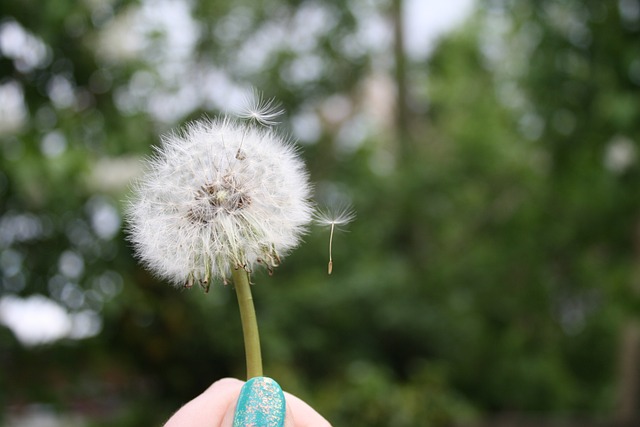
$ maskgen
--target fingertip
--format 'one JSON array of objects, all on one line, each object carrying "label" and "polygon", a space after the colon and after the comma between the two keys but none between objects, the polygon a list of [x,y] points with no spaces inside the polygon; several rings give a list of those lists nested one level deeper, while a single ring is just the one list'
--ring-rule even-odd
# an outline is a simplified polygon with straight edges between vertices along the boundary
[{"label": "fingertip", "polygon": [[281,427],[285,427],[286,417],[286,403],[285,396],[279,384],[274,379],[267,377],[261,376],[252,378],[245,383],[240,391],[235,411],[233,426],[241,427],[248,426]]},{"label": "fingertip", "polygon": [[285,396],[287,404],[287,418],[285,422],[285,427],[332,427],[330,423],[314,409],[301,399],[296,396],[289,393],[285,392]]},{"label": "fingertip", "polygon": [[226,392],[232,392],[236,390],[239,392],[245,382],[235,378],[227,377],[218,380],[211,384],[207,390],[203,394],[217,393]]},{"label": "fingertip", "polygon": [[233,411],[237,397],[244,382],[233,378],[224,378],[215,382],[202,393],[179,409],[167,422],[164,427],[185,427],[206,425],[223,426],[232,424],[225,424],[229,410]]}]

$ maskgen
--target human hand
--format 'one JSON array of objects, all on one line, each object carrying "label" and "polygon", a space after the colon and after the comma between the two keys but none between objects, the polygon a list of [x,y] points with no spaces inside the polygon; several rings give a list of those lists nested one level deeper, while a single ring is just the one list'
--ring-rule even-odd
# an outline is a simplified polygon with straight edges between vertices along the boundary
[{"label": "human hand", "polygon": [[[244,427],[248,425],[256,427],[332,427],[329,423],[311,407],[299,398],[288,393],[283,393],[286,397],[286,405],[282,398],[282,391],[275,381],[264,377],[257,377],[246,383],[236,379],[226,378],[215,382],[204,392],[186,404],[168,420],[164,427]],[[267,399],[266,403],[259,401],[261,397]]]}]

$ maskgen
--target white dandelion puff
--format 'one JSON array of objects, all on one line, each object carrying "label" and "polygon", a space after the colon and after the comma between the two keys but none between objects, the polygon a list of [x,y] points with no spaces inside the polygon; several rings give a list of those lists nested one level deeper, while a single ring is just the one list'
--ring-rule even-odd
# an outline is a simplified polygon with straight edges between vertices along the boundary
[{"label": "white dandelion puff", "polygon": [[305,167],[292,143],[272,130],[224,118],[196,121],[186,126],[183,131],[167,135],[147,163],[147,171],[135,186],[127,211],[129,237],[140,260],[158,275],[178,285],[189,287],[198,282],[207,290],[211,280],[218,278],[226,283],[232,269],[243,268],[250,272],[256,264],[262,264],[271,272],[280,263],[281,257],[297,245],[312,216],[310,197],[311,189]]},{"label": "white dandelion puff", "polygon": [[245,97],[245,106],[238,115],[241,118],[256,122],[257,123],[267,127],[275,125],[279,123],[278,119],[284,112],[279,102],[273,98],[265,99],[259,91],[254,90]]},{"label": "white dandelion puff", "polygon": [[329,250],[328,275],[332,273],[333,266],[332,253],[332,247],[334,230],[348,224],[354,220],[356,216],[355,212],[352,207],[348,205],[345,205],[337,208],[328,208],[323,210],[319,210],[315,213],[314,222],[321,226],[330,227]]}]

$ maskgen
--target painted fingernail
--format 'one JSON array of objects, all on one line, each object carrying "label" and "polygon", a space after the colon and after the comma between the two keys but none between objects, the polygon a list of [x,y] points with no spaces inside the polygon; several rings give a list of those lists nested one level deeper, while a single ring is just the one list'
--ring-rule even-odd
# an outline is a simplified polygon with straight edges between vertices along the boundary
[{"label": "painted fingernail", "polygon": [[283,427],[286,413],[285,399],[283,391],[276,381],[267,377],[256,377],[247,381],[241,389],[236,408],[234,418],[233,427]]}]

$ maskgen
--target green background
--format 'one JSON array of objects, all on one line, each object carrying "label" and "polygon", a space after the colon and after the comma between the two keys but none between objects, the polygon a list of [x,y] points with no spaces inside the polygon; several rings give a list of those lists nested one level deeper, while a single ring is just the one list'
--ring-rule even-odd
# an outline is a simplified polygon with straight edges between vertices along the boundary
[{"label": "green background", "polygon": [[[319,204],[351,202],[358,219],[334,238],[334,273],[326,276],[328,230],[313,229],[271,278],[264,271],[253,276],[266,373],[316,408],[336,426],[613,425],[637,425],[639,373],[640,189],[640,1],[544,0],[480,1],[463,27],[441,39],[431,54],[408,55],[397,35],[405,23],[397,18],[402,0],[296,1],[291,0],[158,2],[4,0],[0,5],[0,112],[0,301],[44,295],[90,326],[85,336],[26,346],[5,326],[0,326],[0,417],[9,426],[26,413],[60,414],[64,425],[117,426],[156,425],[218,378],[244,375],[243,343],[233,287],[217,283],[209,293],[171,289],[137,264],[118,224],[131,177],[162,134],[204,114],[214,116],[232,108],[238,93],[228,88],[252,86],[279,100],[287,112],[279,129],[299,137]],[[379,42],[367,43],[361,34],[376,21],[390,30]]]}]

